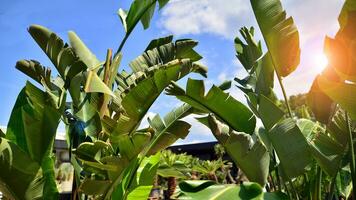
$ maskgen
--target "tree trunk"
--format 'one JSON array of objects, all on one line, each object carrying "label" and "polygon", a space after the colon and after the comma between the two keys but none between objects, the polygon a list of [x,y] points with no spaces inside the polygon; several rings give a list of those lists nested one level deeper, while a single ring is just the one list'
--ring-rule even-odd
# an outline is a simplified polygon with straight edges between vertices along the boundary
[{"label": "tree trunk", "polygon": [[171,199],[171,197],[174,193],[177,186],[177,181],[175,177],[169,177],[168,180],[168,191],[167,189],[168,195],[168,199]]}]

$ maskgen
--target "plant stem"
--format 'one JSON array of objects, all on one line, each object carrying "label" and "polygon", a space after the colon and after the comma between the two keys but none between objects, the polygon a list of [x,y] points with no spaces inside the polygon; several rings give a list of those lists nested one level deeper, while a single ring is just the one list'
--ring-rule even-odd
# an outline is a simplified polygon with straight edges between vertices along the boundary
[{"label": "plant stem", "polygon": [[278,74],[277,69],[276,71],[275,69],[278,80],[279,83],[284,97],[285,102],[288,112],[288,113],[291,119],[293,117],[290,106],[288,100],[287,96],[282,80],[281,76]]},{"label": "plant stem", "polygon": [[284,186],[285,189],[290,200],[291,199],[293,198],[291,198],[292,196],[285,182],[283,182]]},{"label": "plant stem", "polygon": [[126,32],[125,36],[121,42],[118,49],[115,54],[114,57],[121,52],[121,51],[129,36],[131,32],[127,33]]},{"label": "plant stem", "polygon": [[349,142],[351,155],[349,156],[351,157],[350,164],[350,168],[352,180],[353,190],[352,188],[353,194],[353,198],[356,198],[356,184],[355,167],[355,154],[353,142],[353,137],[350,125],[349,116],[347,111],[346,110],[345,115],[347,126],[348,131],[349,135]]},{"label": "plant stem", "polygon": [[317,174],[314,182],[314,186],[313,199],[317,200],[321,200],[321,187],[322,173],[321,169],[318,165],[317,168]]},{"label": "plant stem", "polygon": [[329,191],[327,199],[329,200],[333,200],[332,199],[334,195],[334,191],[336,182],[337,173],[336,173],[332,180],[331,184],[330,185]]},{"label": "plant stem", "polygon": [[[279,190],[282,190],[280,178],[279,174],[278,167],[275,168],[275,173],[276,177]],[[273,150],[272,153],[274,162],[276,163],[277,161],[276,162],[275,150]]]},{"label": "plant stem", "polygon": [[116,55],[120,53],[123,47],[126,42],[127,39],[133,30],[136,26],[137,24],[146,12],[147,11],[152,7],[150,6],[155,6],[157,1],[157,0],[154,1],[152,1],[149,6],[146,7],[144,11],[141,12],[139,16],[137,16],[137,19],[139,19],[134,22],[134,25],[132,25],[131,29],[127,30],[127,31],[124,38],[123,39],[120,44],[118,49],[115,54],[114,57],[116,57]]},{"label": "plant stem", "polygon": [[304,180],[305,184],[304,187],[307,188],[308,188],[308,199],[312,200],[310,199],[312,199],[312,194],[310,190],[310,182],[307,174],[305,172],[304,175]]},{"label": "plant stem", "polygon": [[299,200],[299,196],[295,188],[291,179],[290,178],[289,182],[291,186],[292,190],[292,191],[294,194],[296,198],[296,200]]}]

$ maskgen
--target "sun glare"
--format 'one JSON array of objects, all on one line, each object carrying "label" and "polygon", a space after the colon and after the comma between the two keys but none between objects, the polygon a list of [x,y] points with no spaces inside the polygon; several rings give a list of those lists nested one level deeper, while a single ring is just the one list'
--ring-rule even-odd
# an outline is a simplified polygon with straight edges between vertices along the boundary
[{"label": "sun glare", "polygon": [[328,59],[325,54],[321,54],[323,53],[316,55],[315,58],[314,62],[315,66],[318,70],[320,72],[322,71],[327,67],[328,63]]}]

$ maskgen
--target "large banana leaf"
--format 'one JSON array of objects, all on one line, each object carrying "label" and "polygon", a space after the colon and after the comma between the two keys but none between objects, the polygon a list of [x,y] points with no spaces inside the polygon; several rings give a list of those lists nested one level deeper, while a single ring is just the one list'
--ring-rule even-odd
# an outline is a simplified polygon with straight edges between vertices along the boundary
[{"label": "large banana leaf", "polygon": [[200,118],[199,121],[206,125],[212,132],[219,142],[219,143],[223,145],[230,156],[237,166],[242,170],[249,180],[264,185],[268,176],[270,156],[265,146],[258,140],[254,142],[251,135],[241,132],[237,132],[227,125],[220,122],[213,116],[208,115],[208,118]]},{"label": "large banana leaf", "polygon": [[309,92],[308,93],[308,97],[307,101],[308,105],[311,109],[314,115],[315,119],[325,124],[327,124],[333,116],[335,108],[335,104],[332,99],[323,92],[320,87],[319,80],[321,77],[321,75],[317,75],[315,79],[314,80]]},{"label": "large banana leaf", "polygon": [[97,67],[98,64],[100,64],[100,62],[96,57],[91,51],[83,42],[74,31],[69,31],[68,34],[68,36],[70,43],[72,49],[79,58],[88,68],[92,68]]},{"label": "large banana leaf", "polygon": [[256,19],[261,31],[267,46],[268,51],[277,74],[284,77],[287,76],[295,70],[299,64],[300,58],[299,38],[299,34],[295,25],[292,17],[286,17],[286,13],[283,9],[280,0],[250,0]]},{"label": "large banana leaf", "polygon": [[234,185],[230,184],[222,185],[217,184],[211,181],[194,181],[184,181],[179,184],[178,199],[188,199],[190,200],[197,199],[216,200],[214,199],[225,200],[232,200],[230,199],[239,200],[284,200],[288,199],[288,196],[280,192],[272,193],[263,192],[261,186],[256,183],[248,182],[243,183],[240,185]]},{"label": "large banana leaf", "polygon": [[325,42],[325,46],[324,50],[328,57],[328,61],[330,66],[335,69],[338,75],[347,80],[356,81],[356,61],[354,57],[354,52],[356,37],[355,38],[356,28],[355,30],[356,22],[356,6],[355,2],[351,0],[346,0],[339,16],[339,20],[340,28],[334,39],[326,37]]},{"label": "large banana leaf", "polygon": [[278,156],[283,173],[288,178],[293,178],[302,174],[305,172],[306,168],[311,162],[311,157],[310,148],[308,143],[306,139],[294,120],[290,119],[285,119],[276,124],[267,134]]},{"label": "large banana leaf", "polygon": [[188,79],[186,92],[179,86],[173,82],[167,90],[167,94],[176,96],[179,99],[189,104],[195,108],[203,112],[208,113],[212,113],[220,120],[221,120],[235,130],[247,133],[252,134],[255,128],[256,120],[252,112],[244,105],[222,90],[218,86],[213,86],[205,96],[205,91],[203,81],[197,80]]},{"label": "large banana leaf", "polygon": [[356,85],[352,83],[341,82],[337,82],[330,79],[328,79],[322,76],[321,75],[318,79],[318,83],[320,87],[321,90],[327,95],[335,102],[339,104],[343,109],[347,110],[350,115],[352,119],[356,120],[356,100],[355,102],[356,94]]},{"label": "large banana leaf", "polygon": [[[13,156],[19,156],[12,160],[16,164],[12,170],[12,163],[8,162],[6,166],[10,169],[0,171],[8,178],[4,179],[3,180],[6,185],[9,179],[9,190],[14,190],[14,195],[20,197],[26,193],[17,193],[16,188],[29,188],[29,182],[35,181],[33,174],[37,176],[40,165],[43,173],[39,177],[43,177],[35,183],[40,189],[39,195],[48,196],[55,199],[58,193],[54,177],[54,167],[52,157],[52,150],[56,133],[62,110],[58,110],[55,104],[51,103],[51,98],[49,94],[42,91],[30,83],[28,82],[24,88],[20,93],[11,114],[7,129],[6,138],[10,142],[11,150],[13,152]],[[17,173],[26,173],[26,170],[30,170],[26,176],[20,174],[24,179],[22,185],[15,185],[16,181],[8,177],[10,174],[15,177]],[[26,164],[29,168],[24,168],[25,172],[20,169],[24,167],[21,160],[20,157],[24,159]],[[17,179],[20,181],[23,179]]]},{"label": "large banana leaf", "polygon": [[[0,187],[1,191],[8,197],[11,197],[15,199],[32,199],[34,197],[38,195],[42,196],[42,193],[38,194],[33,191],[32,190],[31,184],[35,178],[40,168],[40,165],[30,157],[27,153],[20,149],[17,145],[10,141],[4,138],[0,138],[0,173],[0,180],[2,183]],[[26,196],[30,197],[31,198],[26,198]]]}]

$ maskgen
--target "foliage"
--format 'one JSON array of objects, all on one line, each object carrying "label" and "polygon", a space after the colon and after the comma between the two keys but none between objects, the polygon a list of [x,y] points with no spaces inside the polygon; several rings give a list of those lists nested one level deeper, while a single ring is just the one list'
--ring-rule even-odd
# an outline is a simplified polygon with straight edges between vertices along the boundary
[{"label": "foliage", "polygon": [[[169,0],[134,0],[128,11],[120,9],[118,14],[125,30],[125,34],[116,52],[108,48],[105,61],[100,61],[74,32],[69,32],[69,45],[49,29],[38,25],[29,26],[28,32],[51,61],[58,73],[56,77],[52,76],[51,70],[34,60],[19,60],[15,67],[41,85],[43,89],[29,82],[20,92],[10,117],[6,133],[0,132],[0,172],[1,190],[14,199],[58,199],[58,193],[55,178],[52,150],[58,124],[61,120],[66,124],[67,140],[75,173],[75,186],[72,198],[85,199],[89,198],[102,199],[146,199],[150,192],[156,174],[171,178],[187,178],[192,172],[199,172],[201,178],[210,180],[182,181],[176,194],[178,198],[191,199],[300,199],[333,199],[334,194],[347,199],[351,193],[356,196],[355,152],[354,148],[356,111],[355,97],[356,87],[356,76],[354,52],[356,41],[356,5],[354,0],[346,0],[339,17],[340,29],[334,38],[326,37],[324,50],[329,59],[329,66],[315,79],[307,96],[287,98],[283,79],[295,71],[300,61],[299,34],[292,17],[287,17],[280,0],[249,0],[264,41],[256,41],[254,28],[240,28],[240,37],[234,38],[236,56],[248,74],[244,79],[235,78],[236,86],[245,94],[247,105],[238,101],[225,90],[231,86],[229,82],[213,87],[205,94],[204,81],[189,79],[184,90],[176,82],[191,73],[197,73],[206,78],[206,68],[197,62],[202,58],[194,49],[198,42],[188,39],[173,41],[173,35],[152,40],[141,55],[129,63],[132,72],[120,70],[123,46],[139,22],[147,29],[157,6],[164,7]],[[220,144],[251,182],[224,185],[219,183],[218,172],[227,173],[228,166],[222,158],[212,161],[201,161],[188,157],[161,151],[179,139],[185,138],[191,126],[182,119],[190,114],[198,114],[200,122],[209,128]],[[164,90],[185,103],[162,118],[158,115],[149,120],[149,126],[139,130],[140,125],[153,103]],[[275,76],[282,90],[284,101],[279,101],[274,93],[274,80]],[[268,50],[263,53],[262,42]],[[260,128],[256,125],[258,120],[263,124]]]},{"label": "foliage", "polygon": [[[354,81],[352,49],[354,34],[353,35],[355,5],[353,1],[346,1],[339,18],[340,29],[335,39],[326,38],[325,45],[325,50],[329,57],[330,63],[328,67],[321,75],[317,76],[307,98],[302,97],[302,103],[296,105],[292,98],[288,101],[282,79],[292,73],[298,67],[300,56],[299,42],[299,34],[292,18],[287,16],[279,0],[271,0],[265,1],[251,0],[252,7],[267,48],[267,52],[263,54],[261,42],[254,41],[254,28],[240,28],[242,38],[236,37],[235,42],[236,56],[249,75],[243,79],[235,78],[238,87],[245,95],[249,109],[240,103],[227,93],[217,90],[215,86],[205,95],[203,82],[196,80],[188,80],[187,89],[183,89],[174,83],[167,89],[167,93],[176,97],[198,110],[197,114],[208,114],[208,116],[200,117],[199,121],[209,127],[216,138],[224,147],[237,166],[240,167],[249,180],[257,182],[264,186],[268,182],[269,189],[288,193],[289,199],[312,198],[316,199],[327,198],[331,199],[334,193],[336,178],[344,166],[350,166],[351,177],[355,177],[355,162],[353,145],[354,135],[354,129],[352,125],[354,118],[354,108],[353,93]],[[275,74],[282,89],[284,101],[278,101],[273,91]],[[261,120],[263,127],[255,129],[255,116]],[[202,191],[196,192],[192,194],[209,196]],[[301,189],[308,192],[299,193],[295,188]],[[306,107],[305,102],[309,104],[310,110]]]},{"label": "foliage", "polygon": [[[141,199],[147,197],[151,189],[160,156],[158,152],[189,133],[190,124],[179,120],[192,112],[190,106],[184,105],[170,112],[162,120],[158,115],[149,121],[150,127],[138,130],[140,124],[148,110],[170,81],[176,81],[193,72],[206,76],[206,68],[196,62],[202,57],[193,49],[198,43],[188,39],[174,41],[172,36],[152,40],[142,55],[130,62],[132,72],[118,71],[122,55],[121,51],[128,37],[138,22],[142,22],[144,28],[148,28],[157,2],[161,8],[169,1],[145,1],[135,0],[127,13],[120,8],[119,14],[124,26],[126,33],[116,54],[112,56],[112,50],[107,50],[107,56],[104,62],[99,61],[74,32],[68,32],[70,44],[66,43],[53,32],[46,28],[38,25],[32,25],[28,30],[32,37],[51,60],[58,73],[58,77],[52,77],[50,69],[42,66],[37,60],[22,60],[17,62],[16,67],[44,87],[44,92],[29,83],[20,94],[10,119],[6,135],[1,141],[1,155],[5,158],[1,178],[10,194],[16,199],[50,197],[56,199],[57,192],[53,168],[52,149],[54,139],[59,120],[63,119],[66,125],[68,145],[73,152],[71,160],[75,170],[75,181],[78,188],[73,189],[74,198],[84,198],[88,195],[99,199]],[[23,172],[19,164],[27,159],[30,167]],[[69,91],[71,102],[66,102],[66,92]],[[19,177],[15,181],[8,177]],[[22,181],[19,186],[16,181]]]}]

